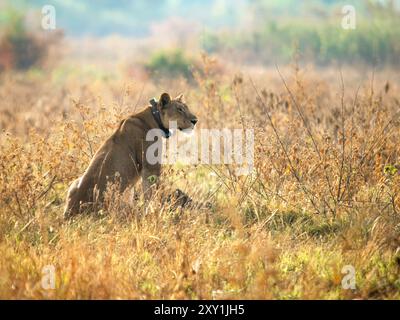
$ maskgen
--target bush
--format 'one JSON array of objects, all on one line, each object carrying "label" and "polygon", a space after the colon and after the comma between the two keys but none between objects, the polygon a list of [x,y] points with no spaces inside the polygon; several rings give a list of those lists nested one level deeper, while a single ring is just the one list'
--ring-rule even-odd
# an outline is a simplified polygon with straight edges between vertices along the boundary
[{"label": "bush", "polygon": [[56,38],[52,37],[40,38],[39,35],[29,32],[25,26],[23,13],[14,9],[7,9],[1,14],[3,22],[0,26],[0,71],[9,69],[26,70],[34,66],[40,66],[44,61],[47,56],[48,50],[51,44],[59,38],[59,34],[56,34]]},{"label": "bush", "polygon": [[146,70],[150,73],[152,77],[156,78],[158,76],[167,77],[171,77],[182,76],[189,80],[193,79],[192,71],[191,70],[193,63],[190,59],[186,57],[183,51],[179,49],[173,50],[162,50],[157,52],[153,54],[148,63],[145,64]]},{"label": "bush", "polygon": [[300,18],[284,19],[268,21],[257,26],[254,30],[228,34],[207,34],[203,42],[203,49],[209,53],[229,51],[233,49],[248,57],[264,63],[287,62],[292,61],[293,53],[298,52],[301,60],[321,64],[326,64],[338,61],[351,64],[358,62],[372,64],[399,65],[400,48],[398,39],[400,38],[400,18],[387,10],[382,16],[372,10],[370,19],[362,16],[358,19],[356,29],[352,30],[343,30],[337,19],[323,21],[316,19],[309,21]]}]

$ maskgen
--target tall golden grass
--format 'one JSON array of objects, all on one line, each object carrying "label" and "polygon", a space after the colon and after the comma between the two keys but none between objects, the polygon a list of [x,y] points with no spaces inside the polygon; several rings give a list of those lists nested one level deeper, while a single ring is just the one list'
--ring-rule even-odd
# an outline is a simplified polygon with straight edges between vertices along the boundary
[{"label": "tall golden grass", "polygon": [[[181,79],[143,83],[121,76],[110,79],[93,75],[84,78],[77,72],[60,76],[55,72],[23,74],[11,73],[2,74],[0,90],[0,277],[0,299],[61,299],[210,299],[214,298],[243,299],[400,299],[400,180],[398,171],[400,135],[399,122],[400,98],[398,77],[390,71],[361,72],[350,70],[285,68],[265,70],[261,73],[246,69],[242,73],[223,67],[205,56],[202,71],[195,75],[195,83],[188,84]],[[147,207],[140,200],[110,193],[100,214],[83,216],[64,222],[62,215],[66,191],[70,182],[84,171],[96,149],[124,116],[141,108],[150,97],[159,95],[162,90],[172,94],[185,93],[188,103],[198,116],[200,128],[253,128],[255,132],[255,171],[247,176],[236,176],[233,165],[165,166],[163,173],[164,188],[181,188],[197,201],[209,201],[211,206],[196,208],[176,208],[156,195]],[[342,288],[342,268],[347,265],[355,266],[357,288],[348,290]],[[54,265],[56,272],[56,288],[47,290],[41,286],[43,266]]]}]

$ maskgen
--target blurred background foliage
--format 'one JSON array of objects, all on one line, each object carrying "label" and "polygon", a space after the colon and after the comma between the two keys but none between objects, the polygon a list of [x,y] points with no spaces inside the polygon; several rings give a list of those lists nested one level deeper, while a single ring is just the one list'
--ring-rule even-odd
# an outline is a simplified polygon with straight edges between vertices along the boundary
[{"label": "blurred background foliage", "polygon": [[[0,70],[11,68],[18,69],[28,69],[33,66],[42,66],[51,46],[62,38],[62,32],[44,32],[40,27],[42,5],[49,4],[55,6],[58,31],[62,30],[69,39],[99,39],[116,35],[137,42],[150,39],[158,39],[152,44],[142,67],[152,75],[165,74],[174,75],[179,73],[190,80],[192,62],[186,53],[205,51],[209,54],[219,55],[244,64],[269,64],[290,62],[295,56],[298,61],[310,62],[321,66],[338,62],[342,64],[400,65],[400,1],[357,0],[351,1],[307,1],[285,0],[281,1],[251,0],[228,1],[224,0],[195,0],[191,1],[173,0],[136,1],[86,0],[79,1],[65,0],[18,0],[12,1],[2,0],[0,4]],[[354,5],[356,12],[356,30],[346,30],[341,27],[343,5]]]},{"label": "blurred background foliage", "polygon": [[[234,32],[224,32],[220,34],[209,32],[204,38],[204,49],[210,53],[228,50],[232,52],[238,51],[250,57],[248,60],[261,62],[267,64],[278,62],[289,62],[296,53],[301,60],[318,64],[327,64],[332,62],[349,63],[361,62],[371,64],[400,64],[400,45],[400,7],[398,1],[289,1],[282,1],[279,6],[273,1],[254,0],[249,2],[249,8],[253,23],[252,27]],[[342,28],[341,23],[343,17],[342,6],[347,4],[355,5],[356,13],[356,28],[352,30],[346,30]]]},{"label": "blurred background foliage", "polygon": [[182,76],[188,80],[192,80],[192,74],[191,70],[195,62],[186,56],[184,51],[180,49],[174,49],[170,50],[164,50],[156,51],[150,58],[148,62],[146,62],[145,67],[154,79],[157,79],[158,75],[163,77],[168,76],[174,77],[177,76]]},{"label": "blurred background foliage", "polygon": [[43,67],[51,46],[56,45],[62,37],[62,33],[59,29],[53,33],[46,36],[36,30],[30,29],[27,20],[26,12],[18,6],[12,6],[8,5],[2,7],[0,13],[0,71],[9,69],[24,70],[34,67]]}]

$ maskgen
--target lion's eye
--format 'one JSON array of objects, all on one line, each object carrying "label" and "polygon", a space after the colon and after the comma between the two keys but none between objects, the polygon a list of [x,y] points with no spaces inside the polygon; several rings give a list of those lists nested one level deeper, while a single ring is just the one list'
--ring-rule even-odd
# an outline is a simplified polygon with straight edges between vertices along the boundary
[{"label": "lion's eye", "polygon": [[183,113],[183,109],[179,107],[177,109],[179,110],[177,111]]}]

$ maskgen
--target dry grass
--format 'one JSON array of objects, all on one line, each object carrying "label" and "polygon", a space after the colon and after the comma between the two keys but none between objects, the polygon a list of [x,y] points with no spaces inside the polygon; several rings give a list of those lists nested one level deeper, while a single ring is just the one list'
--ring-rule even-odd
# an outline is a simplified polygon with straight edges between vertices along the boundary
[{"label": "dry grass", "polygon": [[[2,75],[0,90],[0,125],[3,131],[0,138],[0,298],[113,299],[120,298],[147,299],[199,299],[222,298],[267,299],[305,299],[400,298],[400,177],[398,171],[400,135],[399,122],[399,80],[389,72],[377,72],[365,80],[355,71],[344,72],[342,81],[339,71],[286,69],[282,71],[284,83],[276,70],[268,70],[261,75],[249,71],[245,74],[225,72],[211,60],[205,59],[203,72],[196,77],[196,84],[187,85],[184,81],[135,83],[118,74],[110,79],[86,72],[11,74]],[[232,166],[165,167],[166,184],[186,191],[197,201],[206,200],[212,202],[212,209],[174,209],[156,196],[146,210],[141,200],[128,201],[123,197],[109,197],[101,216],[83,216],[69,223],[61,219],[67,185],[83,172],[96,148],[111,132],[120,119],[163,90],[176,94],[183,91],[199,118],[200,128],[253,127],[256,133],[254,174],[244,177],[236,177]],[[56,267],[56,289],[44,290],[41,286],[42,268],[50,263]],[[342,290],[342,267],[353,264],[356,271],[356,290]]]}]

